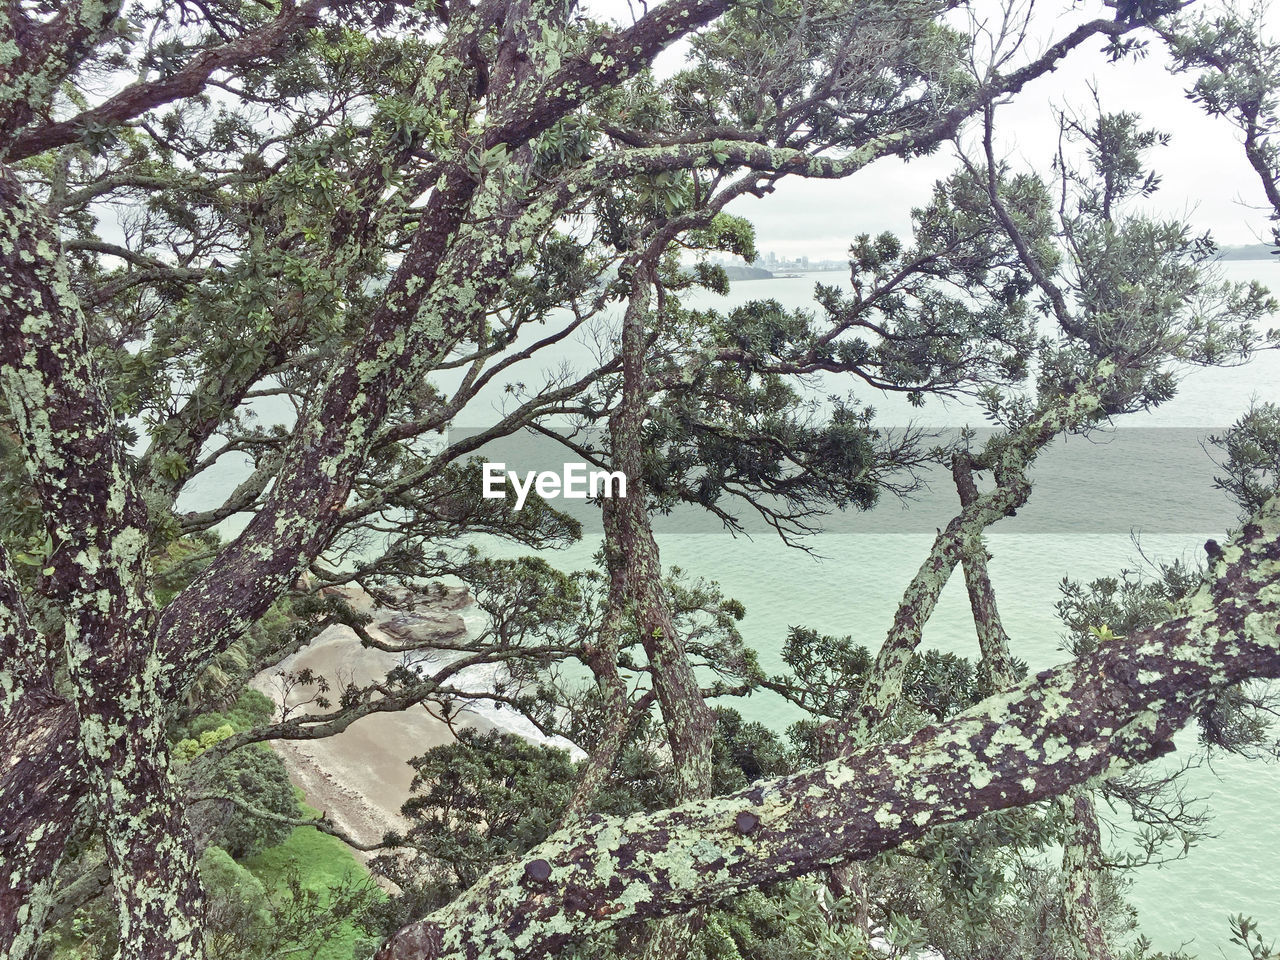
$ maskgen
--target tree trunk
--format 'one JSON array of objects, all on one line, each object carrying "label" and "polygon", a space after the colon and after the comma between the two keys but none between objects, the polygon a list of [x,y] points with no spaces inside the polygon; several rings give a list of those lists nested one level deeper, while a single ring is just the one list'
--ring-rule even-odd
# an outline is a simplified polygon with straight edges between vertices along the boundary
[{"label": "tree trunk", "polygon": [[1065,796],[1057,799],[1055,805],[1063,815],[1065,827],[1063,839],[1064,907],[1067,928],[1077,960],[1112,960],[1113,954],[1108,945],[1100,914],[1098,881],[1103,869],[1100,831],[1093,796],[1087,788],[1077,787]]},{"label": "tree trunk", "polygon": [[[120,697],[117,691],[92,702],[92,710],[81,722],[81,737],[92,760],[88,775],[95,792],[121,920],[119,960],[200,960],[204,955],[202,937],[204,898],[180,796],[170,776],[167,744],[164,736],[166,708],[147,679],[159,670],[146,670]],[[100,679],[104,672],[100,667],[92,674]]]},{"label": "tree trunk", "polygon": [[1099,363],[1092,376],[1068,396],[1052,397],[1042,402],[1039,412],[1016,432],[1003,438],[991,463],[982,464],[993,472],[996,482],[995,488],[979,495],[970,477],[961,497],[972,494],[962,510],[937,535],[930,552],[905,591],[889,631],[866,680],[861,695],[838,724],[828,724],[824,732],[823,756],[847,752],[866,742],[878,724],[883,721],[900,701],[904,677],[924,629],[950,576],[971,545],[971,539],[1002,518],[1014,514],[1029,498],[1031,490],[1025,469],[1058,434],[1088,422],[1100,407],[1100,396],[1115,366],[1106,361]]},{"label": "tree trunk", "polygon": [[[132,481],[111,408],[93,362],[84,315],[71,288],[54,226],[9,170],[0,167],[0,207],[12,242],[0,249],[0,275],[6,283],[0,301],[0,385],[23,442],[27,470],[45,515],[51,552],[43,560],[41,591],[61,607],[67,672],[73,695],[75,727],[65,721],[68,711],[42,699],[6,713],[6,727],[24,720],[47,736],[29,756],[26,776],[6,776],[5,787],[18,790],[17,810],[30,809],[33,817],[7,845],[38,846],[38,868],[30,868],[32,878],[8,879],[17,896],[5,925],[18,927],[15,942],[37,937],[46,911],[49,878],[74,821],[77,792],[62,781],[68,768],[83,778],[99,812],[117,894],[124,958],[201,957],[199,886],[168,777],[163,731],[166,704],[160,689],[166,672],[154,652],[156,615],[147,564],[149,514]],[[7,595],[5,619],[11,633],[17,599]],[[21,781],[35,781],[41,806],[34,806]],[[13,594],[12,578],[4,576],[6,594]],[[51,689],[47,671],[38,689]]]},{"label": "tree trunk", "polygon": [[[646,323],[652,266],[643,258],[637,265],[622,331],[623,387],[620,401],[610,418],[613,466],[627,475],[627,498],[604,499],[605,552],[610,578],[610,607],[633,619],[650,666],[650,676],[671,746],[677,802],[686,802],[710,795],[715,718],[706,704],[674,623],[664,588],[659,550],[652,531],[643,476],[643,426],[648,403],[644,369]],[[664,917],[646,931],[640,956],[646,960],[679,960],[686,954],[703,915]]]},{"label": "tree trunk", "polygon": [[[982,662],[986,667],[993,687],[998,690],[1008,686],[1014,681],[1009,640],[1000,617],[987,564],[989,556],[981,531],[973,531],[961,545],[962,567],[974,622]],[[973,477],[971,460],[967,454],[957,454],[951,466],[962,508],[968,508],[978,500],[979,494]]]},{"label": "tree trunk", "polygon": [[[1067,927],[1079,960],[1113,960],[1100,919],[1097,886],[1102,867],[1101,838],[1092,795],[1086,788],[1077,787],[1064,797],[1055,798],[1053,806],[1059,811],[1064,825],[1062,866],[1065,884],[1063,904]],[[989,557],[981,535],[976,532],[965,546],[962,558],[965,580],[983,663],[995,690],[1003,689],[1014,682],[1009,640],[1000,616],[987,564]],[[962,505],[966,507],[978,498],[968,455],[958,455],[953,461],[953,475]]]},{"label": "tree trunk", "polygon": [[0,960],[26,960],[32,956],[53,902],[53,879],[88,787],[77,745],[77,719],[70,703],[43,685],[28,691],[0,715],[0,755],[8,759],[0,770],[0,884]]},{"label": "tree trunk", "polygon": [[613,467],[626,475],[628,496],[604,500],[605,552],[610,578],[610,603],[632,616],[651,668],[651,678],[669,736],[676,773],[676,796],[681,801],[704,797],[711,787],[711,740],[716,723],[701,695],[701,691],[674,624],[664,591],[659,550],[652,532],[643,477],[643,427],[649,401],[644,380],[645,331],[652,267],[643,259],[636,267],[622,334],[623,390],[619,404],[609,419]]}]

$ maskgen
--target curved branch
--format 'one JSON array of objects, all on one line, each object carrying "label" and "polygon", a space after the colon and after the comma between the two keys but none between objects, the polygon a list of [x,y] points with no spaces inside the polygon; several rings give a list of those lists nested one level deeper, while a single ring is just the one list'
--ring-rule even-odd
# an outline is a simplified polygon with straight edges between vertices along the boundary
[{"label": "curved branch", "polygon": [[[283,3],[281,13],[272,21],[229,43],[199,53],[180,69],[161,79],[137,82],[128,86],[98,106],[84,111],[66,121],[52,122],[29,130],[17,138],[5,158],[14,161],[78,141],[87,128],[117,125],[133,119],[152,109],[181,98],[197,95],[216,72],[243,65],[271,54],[299,30],[312,23],[329,0],[308,0],[300,5],[289,2]],[[110,5],[83,4],[94,7]]]},{"label": "curved branch", "polygon": [[364,843],[357,840],[323,815],[319,818],[307,818],[291,817],[253,806],[240,798],[213,793],[196,795],[188,799],[190,803],[211,802],[224,802],[229,803],[253,817],[267,821],[295,827],[311,827],[320,832],[334,837],[353,849],[363,852],[370,852],[387,848],[390,845],[384,842],[374,843]]}]

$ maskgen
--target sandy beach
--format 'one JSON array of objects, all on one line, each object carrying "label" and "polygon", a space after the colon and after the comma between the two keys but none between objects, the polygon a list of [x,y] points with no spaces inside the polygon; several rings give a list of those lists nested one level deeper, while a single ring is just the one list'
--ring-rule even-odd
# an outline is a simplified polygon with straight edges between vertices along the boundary
[{"label": "sandy beach", "polygon": [[[399,808],[408,797],[413,771],[407,760],[435,746],[455,740],[449,727],[419,706],[402,712],[373,714],[360,719],[339,734],[319,740],[271,741],[272,747],[283,757],[293,783],[304,791],[307,803],[323,812],[336,825],[364,844],[377,842],[389,831],[404,832],[408,825]],[[329,680],[331,701],[348,682],[362,684],[383,678],[388,669],[401,661],[399,655],[363,646],[351,628],[341,625],[327,628],[306,647],[254,678],[251,684],[293,714],[327,711],[301,704],[314,694],[314,688],[294,689],[286,696],[279,672],[308,669]],[[464,594],[450,594],[416,604],[410,612],[376,608],[364,592],[346,588],[342,592],[353,607],[374,617],[366,629],[373,637],[395,643],[410,637],[443,642],[456,640],[466,635],[466,625],[459,613],[468,601]],[[458,725],[486,728],[490,726],[483,718],[464,714]]]}]

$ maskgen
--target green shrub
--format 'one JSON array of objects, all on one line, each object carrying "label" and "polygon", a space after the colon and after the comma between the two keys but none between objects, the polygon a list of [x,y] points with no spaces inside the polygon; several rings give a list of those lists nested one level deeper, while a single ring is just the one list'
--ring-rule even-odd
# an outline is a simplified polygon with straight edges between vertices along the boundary
[{"label": "green shrub", "polygon": [[220,759],[201,776],[197,792],[230,798],[202,803],[202,817],[209,842],[222,848],[237,859],[249,857],[285,841],[293,829],[292,825],[257,816],[240,806],[235,801],[257,810],[289,818],[301,818],[301,810],[282,759],[268,748],[247,747]]},{"label": "green shrub", "polygon": [[224,960],[256,960],[269,956],[273,946],[272,913],[265,888],[259,879],[246,869],[235,862],[227,851],[217,846],[209,846],[199,860],[199,869],[206,896],[207,912],[204,932],[209,955]]}]

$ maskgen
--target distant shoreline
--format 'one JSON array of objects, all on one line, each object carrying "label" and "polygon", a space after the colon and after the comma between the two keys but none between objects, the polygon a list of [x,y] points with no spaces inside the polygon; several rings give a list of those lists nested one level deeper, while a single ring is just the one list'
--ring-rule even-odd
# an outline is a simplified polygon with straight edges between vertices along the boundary
[{"label": "distant shoreline", "polygon": [[1216,259],[1220,261],[1267,261],[1276,262],[1280,260],[1273,252],[1276,248],[1270,244],[1260,243],[1239,246],[1225,247],[1220,250]]},{"label": "distant shoreline", "polygon": [[840,273],[847,271],[848,266],[821,268],[809,268],[796,272],[775,273],[764,268],[721,265],[731,282],[778,279],[792,279],[803,278],[806,274],[831,272]]},{"label": "distant shoreline", "polygon": [[[789,269],[785,272],[775,272],[765,268],[753,266],[720,264],[731,283],[749,281],[779,279],[796,279],[812,273],[839,273],[847,271],[848,266],[803,268],[796,272]],[[1219,262],[1263,262],[1280,263],[1280,257],[1273,252],[1274,248],[1266,243],[1222,248],[1214,259]]]}]

